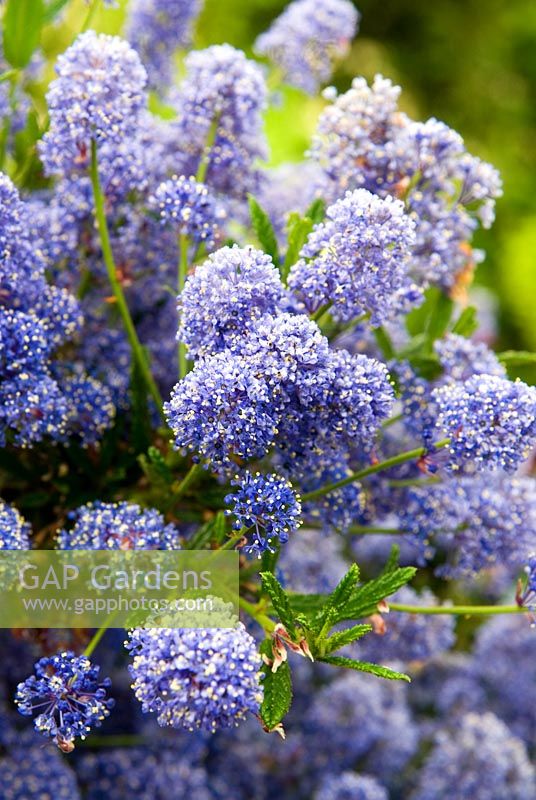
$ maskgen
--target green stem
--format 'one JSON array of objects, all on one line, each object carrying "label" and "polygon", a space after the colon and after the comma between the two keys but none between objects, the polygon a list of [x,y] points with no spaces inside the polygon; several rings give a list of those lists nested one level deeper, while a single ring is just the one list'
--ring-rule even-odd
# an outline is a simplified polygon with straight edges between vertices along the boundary
[{"label": "green stem", "polygon": [[146,737],[139,735],[133,735],[126,734],[122,735],[114,735],[92,736],[86,740],[81,740],[80,745],[82,746],[97,747],[119,747],[140,746],[147,743]]},{"label": "green stem", "polygon": [[240,607],[256,621],[267,633],[271,633],[275,628],[275,623],[266,615],[259,611],[257,607],[245,600],[244,598],[240,597],[239,602]]},{"label": "green stem", "polygon": [[103,256],[109,279],[124,326],[127,334],[134,358],[148,390],[156,405],[161,418],[166,423],[161,396],[157,386],[150,372],[145,354],[136,332],[121,284],[117,276],[116,268],[111,245],[105,211],[104,200],[98,169],[97,145],[94,139],[91,143],[91,179],[93,191],[95,208],[95,216],[100,236]]},{"label": "green stem", "polygon": [[[345,478],[300,496],[303,503],[323,496],[335,490],[343,487],[368,476],[377,473],[406,462],[420,458],[431,452],[431,448],[421,447],[397,455],[359,471],[353,473]],[[434,444],[433,449],[440,449],[450,444],[450,439],[444,439]]]},{"label": "green stem", "polygon": [[100,0],[93,0],[87,14],[83,25],[80,33],[87,31],[91,24],[94,16],[98,7]]},{"label": "green stem", "polygon": [[202,184],[205,180],[209,163],[210,152],[214,144],[216,138],[219,121],[219,113],[212,122],[207,135],[204,151],[199,164],[196,175],[196,181]]},{"label": "green stem", "polygon": [[390,610],[406,613],[436,615],[465,615],[469,616],[474,615],[490,615],[507,614],[526,613],[528,609],[515,605],[481,606],[419,606],[392,603],[388,602]]},{"label": "green stem", "polygon": [[186,475],[173,492],[174,499],[176,499],[183,495],[190,486],[197,478],[201,473],[203,469],[202,465],[197,463],[192,465],[192,466]]},{"label": "green stem", "polygon": [[8,80],[10,80],[17,75],[18,71],[17,69],[10,69],[0,75],[0,83],[2,83]]},{"label": "green stem", "polygon": [[[179,238],[179,252],[180,252],[178,268],[178,292],[179,298],[182,293],[184,286],[188,269],[188,258],[189,242],[187,234],[181,234]],[[184,378],[188,371],[188,367],[186,355],[186,345],[181,341],[178,346],[179,374],[180,379]]]},{"label": "green stem", "polygon": [[228,550],[233,549],[238,542],[243,538],[246,533],[248,529],[244,525],[237,533],[229,538],[219,549],[222,550]]},{"label": "green stem", "polygon": [[313,321],[318,322],[321,318],[332,306],[332,302],[330,301],[317,309],[309,318]]},{"label": "green stem", "polygon": [[409,532],[402,529],[394,528],[371,527],[363,526],[351,526],[348,530],[348,534],[353,535],[367,535],[371,534],[392,535],[403,535]]},{"label": "green stem", "polygon": [[109,625],[107,623],[111,621],[111,616],[103,626],[98,629],[92,638],[87,646],[84,651],[84,655],[88,658],[90,658],[103,636],[105,632],[109,629]]}]

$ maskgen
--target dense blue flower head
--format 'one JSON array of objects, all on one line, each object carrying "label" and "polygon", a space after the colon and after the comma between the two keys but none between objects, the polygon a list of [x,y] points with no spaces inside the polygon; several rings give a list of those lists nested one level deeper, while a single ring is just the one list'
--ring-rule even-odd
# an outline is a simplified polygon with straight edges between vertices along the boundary
[{"label": "dense blue flower head", "polygon": [[251,247],[241,248],[236,246],[222,248],[212,255],[187,279],[184,290],[180,297],[181,321],[178,338],[186,344],[191,358],[212,354],[233,346],[234,342],[248,333],[255,322],[265,314],[275,314],[283,296],[283,289],[278,272],[269,256]]},{"label": "dense blue flower head", "polygon": [[494,201],[501,193],[500,178],[494,169],[466,152],[461,137],[441,122],[431,119],[424,123],[414,122],[396,109],[400,90],[381,76],[377,76],[370,88],[362,77],[354,79],[351,89],[338,97],[332,92],[329,98],[335,101],[322,112],[310,155],[324,170],[323,194],[335,198],[348,189],[365,188],[381,197],[391,196],[402,198],[409,213],[416,222],[416,237],[411,268],[412,275],[420,282],[431,281],[449,289],[455,288],[460,280],[462,285],[483,255],[469,247],[471,239],[478,224],[488,228],[493,220]]},{"label": "dense blue flower head", "polygon": [[513,382],[495,375],[474,375],[463,383],[450,384],[433,391],[432,398],[437,405],[436,429],[439,435],[450,438],[450,468],[454,471],[462,469],[478,470],[487,469],[500,469],[512,472],[527,458],[536,441],[536,388],[530,387],[518,380]]},{"label": "dense blue flower head", "polygon": [[14,433],[14,443],[18,446],[27,447],[46,438],[62,441],[66,436],[69,411],[66,399],[57,382],[47,375],[38,377],[22,372],[16,378],[3,381],[0,386],[0,418],[3,428]]},{"label": "dense blue flower head", "polygon": [[313,800],[388,800],[388,794],[387,789],[377,782],[375,778],[365,775],[361,775],[354,772],[346,771],[339,774],[331,774],[325,775],[318,789],[314,795]]},{"label": "dense blue flower head", "polygon": [[23,518],[17,510],[0,499],[0,550],[30,550],[30,525]]},{"label": "dense blue flower head", "polygon": [[70,650],[53,656],[40,659],[35,665],[35,674],[30,676],[18,685],[15,699],[19,712],[26,716],[32,716],[37,712],[34,722],[35,729],[55,742],[60,749],[69,752],[74,748],[74,739],[78,737],[84,739],[92,727],[99,726],[108,715],[113,704],[113,700],[107,698],[107,690],[110,685],[110,679],[99,680],[99,667],[92,664],[86,656],[77,656]]},{"label": "dense blue flower head", "polygon": [[145,89],[147,74],[136,52],[122,39],[89,30],[81,35],[57,61],[58,78],[51,83],[47,95],[51,127],[40,144],[40,155],[48,174],[63,173],[88,167],[92,138],[100,145],[106,143],[118,144],[135,135],[138,118],[146,103]]},{"label": "dense blue flower head", "polygon": [[310,703],[304,722],[309,758],[320,769],[351,769],[358,761],[363,770],[373,774],[380,780],[387,783],[393,780],[417,749],[418,732],[407,705],[407,687],[398,682],[384,681],[354,672],[347,672],[316,692]]},{"label": "dense blue flower head", "polygon": [[205,155],[207,162],[207,185],[229,196],[244,199],[246,191],[256,191],[259,179],[254,161],[266,158],[266,146],[263,131],[262,113],[266,105],[267,92],[262,71],[258,65],[247,59],[244,53],[227,44],[211,46],[205,50],[191,51],[185,59],[185,77],[175,97],[179,118],[175,125],[178,144],[178,155],[184,159],[183,174],[196,174],[201,160]]},{"label": "dense blue flower head", "polygon": [[316,92],[320,84],[325,83],[331,75],[333,61],[342,58],[347,52],[350,42],[356,33],[360,15],[352,3],[347,0],[294,0],[273,23],[269,30],[259,36],[255,43],[255,49],[259,54],[268,56],[282,71],[286,81],[312,94]]},{"label": "dense blue flower head", "polygon": [[162,224],[170,227],[180,234],[187,236],[198,246],[203,241],[208,248],[213,247],[216,230],[217,211],[214,201],[205,185],[196,181],[193,177],[179,176],[175,175],[159,185],[149,200],[149,204],[158,214]]},{"label": "dense blue flower head", "polygon": [[244,549],[260,556],[264,551],[275,552],[276,543],[284,544],[288,541],[289,535],[295,532],[300,525],[301,504],[289,481],[275,474],[263,475],[259,473],[253,475],[249,472],[242,478],[237,478],[234,482],[238,487],[235,492],[226,496],[225,502],[233,507],[227,511],[235,517],[234,530],[248,529],[244,532],[248,539],[248,543]]},{"label": "dense blue flower head", "polygon": [[158,89],[162,92],[172,84],[174,75],[174,65],[173,56],[176,50],[190,44],[193,24],[201,8],[201,0],[133,0],[129,6],[126,36],[139,55],[148,73],[150,87]]},{"label": "dense blue flower head", "polygon": [[[405,213],[403,203],[390,197],[382,199],[362,189],[350,192],[327,209],[325,222],[316,226],[301,252],[301,258],[291,269],[289,276],[289,287],[294,290],[309,312],[315,311],[326,304],[331,304],[331,314],[337,319],[348,321],[365,313],[370,313],[372,325],[380,325],[399,308],[401,291],[409,289],[408,271],[414,239],[414,222]],[[420,293],[416,290],[415,301],[422,299]]]},{"label": "dense blue flower head", "polygon": [[477,632],[472,667],[475,678],[485,692],[485,705],[506,723],[513,733],[524,740],[529,748],[533,749],[536,741],[536,717],[533,712],[536,705],[536,637],[534,628],[525,615],[506,615],[491,617]]},{"label": "dense blue flower head", "polygon": [[[369,634],[359,644],[359,659],[381,663],[424,661],[438,655],[451,648],[455,641],[455,619],[448,615],[440,616],[409,614],[392,610],[384,618],[385,630]],[[411,605],[433,606],[438,604],[437,599],[429,589],[425,589],[419,594],[409,587],[404,587],[392,597],[393,602]]]},{"label": "dense blue flower head", "polygon": [[437,734],[435,747],[428,756],[420,773],[418,786],[410,800],[446,800],[453,797],[462,800],[523,800],[534,795],[536,788],[535,775],[522,742],[513,735],[502,721],[489,712],[483,715],[467,714],[457,725],[454,731],[443,730]]},{"label": "dense blue flower head", "polygon": [[16,310],[4,309],[0,317],[0,378],[5,379],[13,378],[21,372],[31,372],[44,374],[46,369],[46,359],[50,352],[50,345],[44,326],[35,313],[27,313]]},{"label": "dense blue flower head", "polygon": [[90,376],[82,374],[65,377],[60,384],[68,406],[67,435],[77,435],[84,445],[95,444],[106,430],[110,428],[115,417],[115,406],[113,402],[111,392],[101,382]]},{"label": "dense blue flower head", "polygon": [[125,747],[121,749],[103,749],[99,752],[84,755],[77,766],[77,772],[80,781],[86,788],[85,797],[89,800],[126,800],[131,797],[140,800],[167,800],[171,797],[193,797],[197,800],[211,800],[207,785],[207,775],[203,769],[190,763],[189,759],[176,749],[164,748]]},{"label": "dense blue flower head", "polygon": [[536,553],[531,553],[528,557],[527,563],[524,569],[526,575],[525,584],[521,592],[518,602],[523,606],[527,608],[534,613],[536,610]]},{"label": "dense blue flower head", "polygon": [[437,573],[450,578],[473,576],[481,570],[499,564],[519,571],[524,565],[536,532],[536,494],[534,482],[527,478],[512,478],[499,473],[485,474],[456,478],[434,486],[413,487],[405,491],[397,511],[401,528],[414,533],[422,547],[439,544],[446,554],[446,562],[437,567]]},{"label": "dense blue flower head", "polygon": [[162,515],[154,509],[143,509],[139,505],[125,502],[113,503],[104,503],[100,501],[95,501],[82,506],[68,515],[74,522],[74,527],[69,530],[64,529],[58,532],[57,547],[63,550],[92,549],[99,550],[151,550],[155,549],[168,550],[180,548],[178,531],[173,524],[166,524]]},{"label": "dense blue flower head", "polygon": [[168,422],[175,436],[175,445],[178,450],[197,453],[202,460],[207,460],[215,471],[227,470],[232,466],[234,458],[246,459],[259,458],[265,455],[274,444],[281,412],[276,402],[280,391],[279,383],[267,381],[262,366],[258,359],[247,358],[224,351],[208,358],[200,359],[190,373],[174,387],[170,400],[164,407]]},{"label": "dense blue flower head", "polygon": [[2,777],[2,794],[3,800],[80,800],[81,795],[77,786],[76,776],[62,758],[50,749],[39,746],[34,742],[31,746],[22,744],[15,753],[0,758],[0,769]]},{"label": "dense blue flower head", "polygon": [[240,622],[236,628],[174,629],[136,629],[131,632],[127,647],[134,659],[129,669],[134,680],[133,688],[144,712],[156,712],[159,725],[190,730],[201,729],[213,732],[220,728],[234,727],[246,718],[249,713],[257,714],[263,697],[262,687],[259,683],[261,659],[254,640]]},{"label": "dense blue flower head", "polygon": [[473,375],[480,374],[494,375],[500,377],[506,377],[506,371],[494,352],[487,347],[483,342],[475,342],[462,336],[450,333],[443,338],[438,340],[434,344],[434,349],[439,359],[440,364],[443,369],[445,378],[451,381],[464,381]]}]

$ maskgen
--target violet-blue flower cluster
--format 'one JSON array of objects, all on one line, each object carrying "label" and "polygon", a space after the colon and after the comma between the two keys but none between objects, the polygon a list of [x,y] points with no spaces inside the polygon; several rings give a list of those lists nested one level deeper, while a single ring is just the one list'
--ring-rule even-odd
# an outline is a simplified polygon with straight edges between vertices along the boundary
[{"label": "violet-blue flower cluster", "polygon": [[344,57],[356,32],[360,16],[353,4],[347,0],[294,0],[273,23],[269,30],[259,36],[254,45],[257,52],[270,58],[282,72],[285,80],[313,95],[321,85],[330,79],[333,62]]},{"label": "violet-blue flower cluster", "polygon": [[231,508],[227,510],[235,519],[233,526],[236,531],[243,530],[248,539],[245,551],[261,555],[264,551],[275,552],[277,543],[284,544],[289,540],[289,535],[295,532],[301,523],[301,505],[289,481],[275,474],[265,475],[258,473],[254,475],[248,472],[243,479],[236,479],[237,488],[233,493],[226,496],[225,501]]},{"label": "violet-blue flower cluster", "polygon": [[109,503],[97,501],[82,506],[69,514],[69,518],[75,522],[71,529],[63,529],[58,533],[57,545],[60,550],[171,550],[180,548],[179,533],[173,523],[166,524],[162,515],[154,509],[142,509],[139,505],[125,502]]},{"label": "violet-blue flower cluster", "polygon": [[191,239],[198,246],[202,241],[208,249],[213,247],[217,228],[216,222],[217,216],[216,206],[206,186],[198,182],[192,177],[179,176],[173,175],[170,179],[160,184],[149,199],[150,205],[157,213],[162,224]]},{"label": "violet-blue flower cluster", "polygon": [[107,697],[107,691],[110,685],[110,679],[99,680],[99,667],[92,664],[90,660],[84,656],[76,656],[73,652],[67,651],[53,656],[40,659],[35,666],[35,674],[30,676],[18,685],[15,699],[19,712],[26,716],[35,716],[34,725],[35,729],[46,737],[50,737],[58,747],[66,752],[70,752],[74,747],[74,739],[79,738],[84,739],[93,727],[101,725],[115,702]]},{"label": "violet-blue flower cluster", "polygon": [[31,531],[30,526],[23,518],[18,510],[0,498],[0,550],[30,550],[30,535]]},{"label": "violet-blue flower cluster", "polygon": [[134,691],[143,711],[156,713],[159,725],[190,730],[200,729],[213,732],[217,729],[235,727],[250,713],[257,714],[263,694],[259,681],[261,660],[254,640],[240,622],[236,628],[174,629],[134,629],[126,645],[132,656],[131,672]]}]

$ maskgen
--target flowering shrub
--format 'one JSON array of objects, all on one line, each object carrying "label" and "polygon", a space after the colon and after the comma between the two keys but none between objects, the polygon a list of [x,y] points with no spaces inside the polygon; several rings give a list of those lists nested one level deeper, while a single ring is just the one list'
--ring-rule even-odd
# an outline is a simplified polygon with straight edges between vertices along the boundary
[{"label": "flowering shrub", "polygon": [[[27,0],[25,18],[10,0],[3,4],[2,145],[0,152],[0,472],[2,483],[0,549],[121,550],[235,549],[239,552],[241,621],[233,628],[137,628],[121,633],[22,630],[5,636],[0,676],[6,706],[0,721],[0,780],[6,798],[273,798],[352,800],[476,798],[510,800],[535,796],[534,723],[536,576],[536,485],[531,474],[536,443],[536,389],[515,378],[515,363],[535,361],[530,353],[496,352],[477,336],[478,316],[469,285],[484,254],[473,246],[474,234],[491,226],[502,183],[495,169],[467,151],[460,135],[438,120],[415,121],[397,108],[401,89],[379,74],[370,85],[357,76],[346,93],[327,87],[315,132],[302,164],[269,170],[264,116],[285,82],[312,95],[325,86],[356,32],[360,15],[349,0],[294,0],[254,44],[255,60],[226,43],[189,51],[201,0],[130,0],[122,38],[91,29],[99,1],[89,2],[82,30],[55,60],[53,77],[40,46],[42,25],[59,25],[66,2]],[[17,710],[66,755],[83,739],[84,754],[68,764],[54,750],[47,765],[37,738],[13,711]]]}]

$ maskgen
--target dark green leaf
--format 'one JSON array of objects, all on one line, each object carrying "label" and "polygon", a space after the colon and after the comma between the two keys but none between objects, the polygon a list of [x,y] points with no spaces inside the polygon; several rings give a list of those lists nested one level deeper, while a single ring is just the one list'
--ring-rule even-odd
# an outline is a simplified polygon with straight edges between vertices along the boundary
[{"label": "dark green leaf", "polygon": [[440,376],[443,371],[438,358],[433,356],[416,356],[410,359],[411,366],[418,372],[418,374],[428,380],[432,380]]},{"label": "dark green leaf", "polygon": [[[291,674],[288,662],[283,662],[274,674],[271,670],[271,666],[263,664],[264,677],[262,683],[264,691],[264,696],[260,711],[263,722],[268,730],[273,730],[282,720],[289,710],[292,702],[292,689]],[[272,653],[271,640],[267,639],[261,644],[261,653],[271,659]]]},{"label": "dark green leaf", "polygon": [[4,56],[11,66],[18,68],[24,68],[29,62],[34,52],[38,47],[44,19],[44,5],[43,0],[8,0],[3,17],[3,46]]},{"label": "dark green leaf", "polygon": [[275,265],[279,267],[279,260],[277,240],[272,224],[268,215],[251,194],[248,199],[252,225],[260,244],[266,253],[270,255]]},{"label": "dark green leaf", "polygon": [[294,639],[296,632],[294,614],[291,608],[288,596],[275,576],[270,572],[261,572],[261,577],[263,590],[270,598],[274,610],[290,635]]},{"label": "dark green leaf", "polygon": [[20,495],[17,500],[17,506],[21,508],[37,508],[45,506],[50,500],[50,493],[43,491],[37,491]]},{"label": "dark green leaf", "polygon": [[308,217],[314,224],[318,224],[324,220],[326,208],[326,205],[324,200],[320,198],[316,198],[310,205],[305,213],[305,217]]},{"label": "dark green leaf", "polygon": [[300,252],[307,239],[307,238],[313,227],[313,221],[308,217],[302,217],[296,213],[289,214],[289,220],[287,225],[288,237],[287,249],[284,261],[280,269],[282,279],[285,283],[291,267],[298,260]]},{"label": "dark green leaf", "polygon": [[391,339],[384,328],[381,326],[372,330],[377,343],[385,359],[389,360],[395,357],[395,351]]},{"label": "dark green leaf", "polygon": [[432,342],[441,337],[445,332],[449,324],[454,306],[453,300],[442,292],[439,292],[436,301],[435,305],[429,317],[427,325],[427,333],[430,340]]},{"label": "dark green leaf", "polygon": [[372,630],[372,626],[368,624],[360,624],[335,633],[327,639],[324,645],[324,650],[327,655],[363,637],[364,635]]},{"label": "dark green leaf", "polygon": [[383,678],[391,680],[403,680],[409,682],[412,680],[408,676],[380,665],[366,662],[355,661],[346,657],[336,656],[327,656],[318,660],[331,664],[335,666],[343,667],[353,669],[358,671],[370,673]]},{"label": "dark green leaf", "polygon": [[169,485],[173,482],[173,475],[165,461],[163,454],[155,447],[152,446],[148,448],[147,454],[141,454],[138,458],[139,463],[150,482],[154,484]]},{"label": "dark green leaf", "polygon": [[400,546],[396,544],[392,544],[390,554],[388,559],[383,570],[383,574],[387,574],[397,569],[398,567],[400,552]]},{"label": "dark green leaf", "polygon": [[477,310],[474,306],[469,306],[463,310],[452,328],[453,333],[466,337],[470,337],[475,332],[478,327]]},{"label": "dark green leaf", "polygon": [[299,613],[306,613],[319,612],[324,606],[327,599],[327,595],[313,594],[306,594],[292,593],[288,595],[293,610]]},{"label": "dark green leaf", "polygon": [[209,542],[216,541],[221,544],[225,538],[225,515],[221,510],[216,516],[200,528],[187,543],[187,549],[203,549]]},{"label": "dark green leaf", "polygon": [[355,591],[359,578],[359,568],[357,564],[353,563],[344,577],[340,581],[333,592],[328,596],[325,608],[327,610],[334,608],[338,608],[342,605],[346,604]]}]

